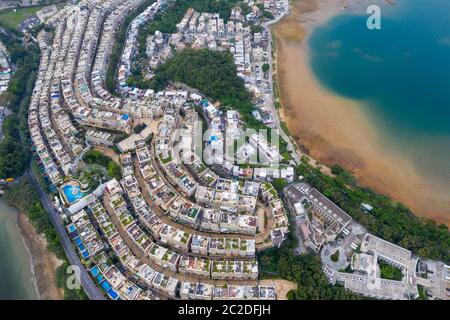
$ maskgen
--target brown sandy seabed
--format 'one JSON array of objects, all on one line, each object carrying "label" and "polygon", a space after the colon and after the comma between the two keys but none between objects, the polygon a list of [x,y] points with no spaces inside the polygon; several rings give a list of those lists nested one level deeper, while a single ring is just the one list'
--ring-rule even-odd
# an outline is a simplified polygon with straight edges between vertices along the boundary
[{"label": "brown sandy seabed", "polygon": [[29,252],[31,256],[33,270],[39,295],[39,299],[46,300],[59,300],[63,299],[63,295],[64,293],[62,288],[58,288],[56,282],[56,276],[55,272],[57,267],[62,263],[47,247],[46,240],[36,232],[30,221],[25,214],[18,214],[17,223]]},{"label": "brown sandy seabed", "polygon": [[444,193],[445,189],[440,188],[419,174],[409,159],[383,146],[383,139],[374,127],[374,125],[357,105],[357,101],[342,98],[322,88],[310,69],[305,41],[311,30],[316,24],[326,21],[345,8],[349,10],[358,10],[358,6],[367,5],[367,0],[298,0],[291,8],[290,15],[286,17],[274,27],[277,55],[277,70],[283,108],[281,115],[295,139],[301,145],[306,147],[312,157],[328,165],[339,164],[352,172],[360,183],[403,203],[412,209],[416,214],[430,218],[440,223],[450,224],[450,192]]}]

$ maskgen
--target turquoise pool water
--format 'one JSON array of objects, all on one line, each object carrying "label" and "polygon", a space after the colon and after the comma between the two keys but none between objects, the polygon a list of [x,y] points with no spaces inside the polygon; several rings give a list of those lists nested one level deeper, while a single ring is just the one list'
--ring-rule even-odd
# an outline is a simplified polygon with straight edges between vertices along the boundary
[{"label": "turquoise pool water", "polygon": [[84,197],[85,195],[86,194],[82,192],[81,193],[80,186],[67,185],[63,187],[63,192],[69,204],[71,204]]}]

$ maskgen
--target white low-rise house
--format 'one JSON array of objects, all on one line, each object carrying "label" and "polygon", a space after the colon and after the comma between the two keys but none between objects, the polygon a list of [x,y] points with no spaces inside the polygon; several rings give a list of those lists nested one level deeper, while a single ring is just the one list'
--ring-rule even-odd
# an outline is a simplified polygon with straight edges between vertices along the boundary
[{"label": "white low-rise house", "polygon": [[202,236],[198,235],[193,235],[190,248],[192,253],[204,255],[206,256],[208,254],[208,250],[209,238],[207,237]]},{"label": "white low-rise house", "polygon": [[172,296],[175,296],[179,285],[179,283],[178,279],[171,277],[165,275],[161,273],[157,273],[152,283],[152,286],[157,289],[162,291]]},{"label": "white low-rise house", "polygon": [[160,265],[165,268],[168,268],[173,271],[176,271],[180,257],[180,255],[159,245],[155,243],[153,243],[148,252],[148,254],[149,258],[159,265]]},{"label": "white low-rise house", "polygon": [[181,285],[180,292],[180,297],[185,300],[191,299],[200,300],[211,300],[214,286],[210,284],[202,283],[183,282]]},{"label": "white low-rise house", "polygon": [[85,137],[86,141],[87,142],[92,144],[109,146],[113,146],[114,144],[115,135],[107,132],[104,132],[96,130],[88,130]]},{"label": "white low-rise house", "polygon": [[212,279],[241,279],[239,280],[248,279],[257,279],[258,275],[258,264],[256,260],[237,260],[239,261],[231,260],[213,260],[211,268],[211,275]]},{"label": "white low-rise house", "polygon": [[179,229],[166,224],[161,230],[159,234],[162,242],[173,246],[176,248],[181,249],[188,251],[190,244],[190,242],[192,237],[193,236],[188,233]]},{"label": "white low-rise house", "polygon": [[211,263],[208,258],[200,258],[188,256],[183,256],[180,261],[178,268],[179,272],[183,274],[190,274],[203,277],[210,278],[210,269]]}]

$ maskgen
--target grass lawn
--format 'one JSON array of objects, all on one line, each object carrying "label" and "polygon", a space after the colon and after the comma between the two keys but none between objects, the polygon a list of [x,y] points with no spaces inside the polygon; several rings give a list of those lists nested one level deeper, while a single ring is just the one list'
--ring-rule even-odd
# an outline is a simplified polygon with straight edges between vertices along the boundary
[{"label": "grass lawn", "polygon": [[284,121],[280,121],[280,124],[281,128],[283,131],[287,136],[291,136],[291,135],[288,128],[286,123]]},{"label": "grass lawn", "polygon": [[333,262],[337,262],[339,260],[339,256],[340,254],[339,250],[336,250],[335,253],[333,253],[330,257],[330,258]]},{"label": "grass lawn", "polygon": [[420,285],[417,285],[419,296],[419,298],[417,299],[423,300],[427,300],[427,297],[425,293],[424,287]]},{"label": "grass lawn", "polygon": [[38,11],[42,9],[42,6],[35,6],[37,7],[23,8],[17,8],[15,13],[13,9],[11,9],[0,13],[0,18],[1,24],[8,28],[15,29],[17,29],[20,22],[24,20],[30,15],[36,14]]},{"label": "grass lawn", "polygon": [[382,261],[378,261],[378,263],[380,267],[380,273],[381,273],[380,277],[384,279],[387,279],[400,281],[404,278],[403,277],[402,271]]}]

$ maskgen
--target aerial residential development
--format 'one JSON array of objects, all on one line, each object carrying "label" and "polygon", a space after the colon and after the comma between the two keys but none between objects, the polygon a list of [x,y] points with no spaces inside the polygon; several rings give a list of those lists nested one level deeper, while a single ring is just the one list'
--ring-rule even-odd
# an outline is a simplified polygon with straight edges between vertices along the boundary
[{"label": "aerial residential development", "polygon": [[[11,109],[27,115],[23,123],[29,134],[31,168],[24,173],[38,191],[39,198],[62,242],[68,264],[79,266],[87,276],[81,282],[81,288],[88,299],[131,300],[189,299],[196,300],[275,300],[295,297],[300,282],[284,280],[280,270],[270,269],[271,253],[293,247],[293,256],[309,256],[328,286],[352,297],[400,300],[429,299],[450,300],[450,269],[447,252],[440,256],[413,252],[407,242],[395,243],[383,239],[383,234],[356,218],[353,208],[348,213],[332,195],[331,187],[316,186],[313,178],[304,176],[307,154],[287,132],[276,105],[279,99],[272,25],[289,15],[291,9],[289,0],[259,0],[225,1],[209,7],[197,1],[173,0],[79,0],[51,6],[37,13],[39,26],[20,27],[18,32],[39,52],[35,77],[26,109]],[[11,64],[7,47],[0,42],[0,94],[7,90],[17,64]],[[377,204],[361,202],[356,210],[369,216],[378,211]],[[2,183],[9,189],[19,182],[6,176]],[[444,251],[448,245],[448,233],[442,239]],[[323,174],[318,164],[309,171]],[[176,68],[180,66],[194,69],[190,73]],[[0,106],[1,120],[8,106]],[[329,177],[339,176],[331,169]]]}]

